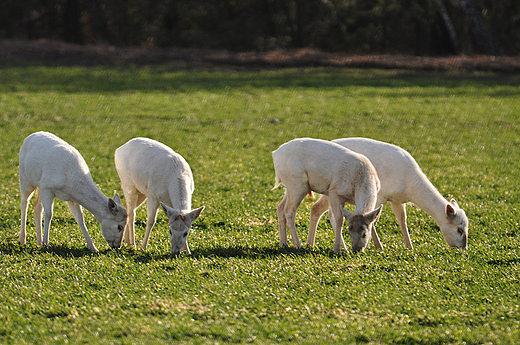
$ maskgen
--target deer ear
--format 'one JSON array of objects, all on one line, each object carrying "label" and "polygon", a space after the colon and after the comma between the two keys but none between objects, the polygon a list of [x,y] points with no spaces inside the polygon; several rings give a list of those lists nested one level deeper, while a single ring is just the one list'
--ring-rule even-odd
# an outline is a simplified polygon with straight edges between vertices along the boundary
[{"label": "deer ear", "polygon": [[115,192],[113,199],[116,203],[117,204],[121,206],[121,200],[118,194],[116,193]]},{"label": "deer ear", "polygon": [[351,213],[342,207],[341,206],[341,210],[346,220],[349,221],[349,220],[352,215],[352,213]]},{"label": "deer ear", "polygon": [[446,214],[449,219],[451,219],[455,218],[456,214],[456,210],[455,209],[451,204],[447,204],[446,207]]},{"label": "deer ear", "polygon": [[459,207],[455,199],[452,198],[450,201],[450,202],[454,207],[459,208]]},{"label": "deer ear", "polygon": [[190,212],[189,215],[190,218],[192,222],[193,221],[199,217],[201,213],[205,208],[205,206],[203,206],[199,208]]},{"label": "deer ear", "polygon": [[166,205],[162,202],[160,202],[160,204],[163,210],[167,217],[170,217],[170,214],[173,213],[174,210],[170,207]]},{"label": "deer ear", "polygon": [[116,215],[117,215],[118,210],[116,202],[111,198],[108,198],[108,209],[111,214]]},{"label": "deer ear", "polygon": [[173,208],[168,206],[162,202],[160,202],[160,204],[163,210],[166,215],[170,220],[174,219],[180,215],[181,213],[177,210],[173,209]]},{"label": "deer ear", "polygon": [[382,210],[383,206],[382,204],[380,207],[365,215],[366,219],[369,220],[369,223],[376,222],[378,220]]}]

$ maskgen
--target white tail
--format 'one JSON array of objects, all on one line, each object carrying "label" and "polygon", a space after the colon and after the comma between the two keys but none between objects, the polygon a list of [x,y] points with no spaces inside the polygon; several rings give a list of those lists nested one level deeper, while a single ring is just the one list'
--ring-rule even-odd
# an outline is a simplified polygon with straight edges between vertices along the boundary
[{"label": "white tail", "polygon": [[[406,202],[412,202],[432,216],[439,226],[447,244],[453,247],[467,248],[468,234],[468,220],[464,212],[453,199],[449,202],[445,200],[424,174],[414,159],[408,152],[397,146],[375,140],[362,138],[347,138],[334,140],[333,142],[365,156],[370,160],[377,172],[381,185],[377,198],[377,205],[390,201],[392,209],[397,218],[403,234],[406,247],[413,248],[406,223]],[[311,222],[307,244],[313,245],[318,222],[320,217],[328,208],[328,201],[326,196],[322,196],[313,206],[311,210]]]},{"label": "white tail", "polygon": [[287,229],[288,225],[294,246],[300,247],[295,225],[295,217],[296,211],[303,198],[312,191],[322,194],[328,195],[330,201],[331,219],[335,235],[334,251],[339,254],[342,248],[346,250],[341,231],[343,223],[342,207],[346,202],[357,205],[353,214],[344,213],[348,221],[352,245],[354,251],[362,250],[366,247],[370,239],[371,224],[375,223],[381,211],[381,207],[374,211],[379,183],[376,172],[369,160],[363,156],[328,141],[305,138],[296,139],[284,144],[280,148],[273,152],[273,159],[276,175],[276,186],[283,182],[286,188],[286,195],[277,208],[279,221],[280,241],[281,246],[287,246]]},{"label": "white tail", "polygon": [[171,250],[172,254],[177,254],[184,248],[189,255],[190,251],[187,240],[192,222],[198,217],[204,208],[204,206],[192,211],[191,206],[191,198],[194,188],[194,184],[191,170],[184,158],[162,143],[146,138],[133,138],[115,151],[115,163],[121,182],[125,198],[125,206],[129,213],[125,234],[125,244],[131,246],[135,246],[135,232],[134,221],[136,208],[148,198],[148,215],[146,229],[142,247],[146,248],[151,231],[155,223],[159,206],[161,205],[170,222],[170,230]]},{"label": "white tail", "polygon": [[[89,249],[93,252],[98,252],[90,237],[85,225],[81,205],[90,211],[101,224],[102,234],[112,249],[120,247],[127,216],[126,211],[121,205],[119,196],[116,194],[113,199],[108,198],[97,188],[92,179],[87,164],[79,152],[73,147],[53,134],[45,132],[38,132],[26,137],[20,151],[20,184],[22,197],[21,204],[21,229],[19,241],[22,245],[26,243],[26,222],[28,203],[33,193],[37,190],[37,195],[34,205],[37,239],[38,244],[48,245],[51,220],[53,215],[53,203],[55,197],[67,202],[69,207],[81,229]],[[41,234],[42,206],[45,218],[43,240]]]}]

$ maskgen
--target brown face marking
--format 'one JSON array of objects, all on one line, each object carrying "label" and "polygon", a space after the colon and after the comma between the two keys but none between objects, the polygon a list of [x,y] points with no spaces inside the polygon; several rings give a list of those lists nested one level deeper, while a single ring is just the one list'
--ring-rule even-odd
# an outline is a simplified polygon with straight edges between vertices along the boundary
[{"label": "brown face marking", "polygon": [[352,215],[349,219],[349,224],[348,228],[351,236],[351,240],[354,252],[364,249],[367,245],[369,241],[370,237],[369,228],[367,223],[367,219],[362,215]]},{"label": "brown face marking", "polygon": [[357,229],[361,228],[363,224],[367,225],[364,220],[364,216],[362,215],[352,215],[349,219],[349,230]]}]

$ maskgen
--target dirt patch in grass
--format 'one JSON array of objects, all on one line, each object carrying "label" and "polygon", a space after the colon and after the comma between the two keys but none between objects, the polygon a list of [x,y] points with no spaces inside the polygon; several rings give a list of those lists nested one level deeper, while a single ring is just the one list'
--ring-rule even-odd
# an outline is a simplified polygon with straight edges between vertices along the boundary
[{"label": "dirt patch in grass", "polygon": [[153,64],[176,63],[186,67],[211,66],[219,65],[265,68],[327,66],[361,68],[403,69],[429,71],[457,71],[462,72],[481,71],[507,73],[520,73],[520,57],[468,56],[424,57],[397,55],[350,55],[342,53],[331,53],[307,48],[303,49],[281,50],[266,52],[233,52],[225,50],[217,50],[174,48],[160,48],[118,47],[106,45],[75,45],[58,41],[40,40],[35,41],[4,40],[0,42],[0,64],[34,64],[72,66],[119,65],[148,65]]}]

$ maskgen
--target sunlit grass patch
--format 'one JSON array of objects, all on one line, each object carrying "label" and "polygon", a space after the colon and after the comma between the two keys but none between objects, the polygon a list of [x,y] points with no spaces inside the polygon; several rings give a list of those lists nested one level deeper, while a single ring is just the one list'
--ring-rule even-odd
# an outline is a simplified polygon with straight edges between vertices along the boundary
[{"label": "sunlit grass patch", "polygon": [[[519,336],[519,197],[517,185],[519,166],[519,76],[332,69],[324,68],[265,70],[194,69],[186,71],[164,66],[136,68],[94,67],[51,67],[2,68],[0,88],[0,130],[4,138],[0,155],[0,265],[0,342],[113,343],[333,343],[515,343]],[[465,251],[448,248],[432,218],[414,205],[407,206],[409,227],[415,250],[406,250],[395,218],[387,204],[376,227],[386,250],[382,251],[369,247],[364,253],[333,254],[334,236],[326,214],[320,221],[315,248],[279,248],[276,207],[284,195],[283,187],[272,191],[274,180],[271,152],[294,137],[330,139],[360,135],[397,144],[410,152],[442,195],[455,198],[470,220],[469,248]],[[27,245],[18,245],[19,222],[18,151],[26,135],[39,130],[51,131],[81,151],[98,186],[107,195],[122,193],[113,161],[114,150],[132,137],[143,136],[161,141],[185,157],[193,170],[195,183],[193,207],[206,206],[204,213],[194,222],[189,241],[193,255],[169,255],[168,220],[160,210],[147,250],[140,250],[146,222],[145,204],[137,211],[136,238],[138,247],[110,250],[101,235],[99,223],[86,211],[86,224],[100,254],[91,254],[79,229],[65,203],[56,201],[49,246],[37,247],[32,204],[29,208]],[[303,244],[307,235],[311,201],[305,200],[297,212],[297,231]]]}]

